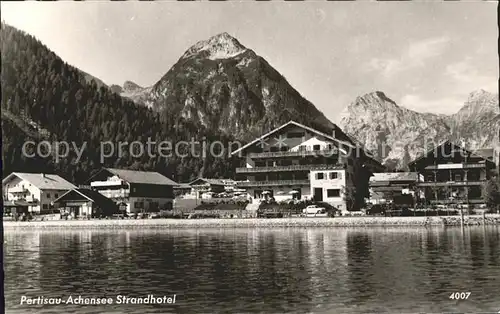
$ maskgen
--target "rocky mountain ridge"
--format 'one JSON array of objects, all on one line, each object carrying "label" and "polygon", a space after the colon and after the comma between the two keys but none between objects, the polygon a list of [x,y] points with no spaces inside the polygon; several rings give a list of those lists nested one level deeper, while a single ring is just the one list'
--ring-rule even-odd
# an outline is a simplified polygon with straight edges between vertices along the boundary
[{"label": "rocky mountain ridge", "polygon": [[[286,80],[281,74],[253,51],[242,45],[238,40],[227,33],[222,33],[192,45],[161,79],[152,86],[144,88],[127,81],[119,94],[162,113],[165,119],[184,119],[204,128],[217,130],[243,140],[248,140],[292,119],[328,132],[337,126],[329,120],[311,103],[302,97]],[[430,146],[448,140],[459,142],[472,149],[491,147],[499,137],[494,131],[498,126],[498,97],[484,91],[473,92],[461,110],[450,116],[428,113],[419,113],[398,105],[380,90],[359,97],[343,111],[340,127],[356,141],[375,154],[377,159],[392,168],[401,169],[411,160],[417,157]]]},{"label": "rocky mountain ridge", "polygon": [[358,141],[374,154],[377,159],[393,169],[404,169],[407,163],[434,146],[446,140],[450,140],[460,144],[471,150],[496,147],[499,143],[500,111],[498,96],[482,90],[471,93],[464,105],[458,112],[452,115],[444,115],[428,113],[421,113],[399,106],[382,92],[378,91],[366,94],[357,98],[344,110],[340,124],[344,131]]}]

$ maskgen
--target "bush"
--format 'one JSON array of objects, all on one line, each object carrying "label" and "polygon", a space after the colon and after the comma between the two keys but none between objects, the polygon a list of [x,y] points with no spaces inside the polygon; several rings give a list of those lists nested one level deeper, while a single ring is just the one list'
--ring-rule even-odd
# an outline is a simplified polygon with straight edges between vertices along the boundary
[{"label": "bush", "polygon": [[160,218],[179,219],[183,219],[182,214],[170,212],[161,212],[160,214]]},{"label": "bush", "polygon": [[190,219],[195,219],[212,218],[220,218],[220,215],[211,213],[195,213],[189,216]]}]

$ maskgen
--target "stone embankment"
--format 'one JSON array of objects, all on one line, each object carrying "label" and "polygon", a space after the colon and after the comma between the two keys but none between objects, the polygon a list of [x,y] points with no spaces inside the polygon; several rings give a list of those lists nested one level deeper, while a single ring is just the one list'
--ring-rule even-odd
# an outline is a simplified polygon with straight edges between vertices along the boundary
[{"label": "stone embankment", "polygon": [[[200,228],[261,228],[284,227],[359,227],[382,226],[458,226],[462,225],[460,216],[424,217],[368,217],[306,218],[244,219],[237,218],[229,219],[117,219],[109,220],[105,219],[101,220],[57,220],[24,222],[16,221],[4,221],[3,226],[5,230],[20,229],[107,229],[132,228],[151,228],[172,229],[189,228],[193,229]],[[482,215],[464,216],[463,225],[467,226],[476,225],[500,225],[500,214],[490,214],[483,217]]]}]

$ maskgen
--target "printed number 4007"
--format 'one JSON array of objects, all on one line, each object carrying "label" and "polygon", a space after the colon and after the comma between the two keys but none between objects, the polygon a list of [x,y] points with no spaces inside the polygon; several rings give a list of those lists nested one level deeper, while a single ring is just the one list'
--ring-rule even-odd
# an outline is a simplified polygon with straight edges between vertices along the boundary
[{"label": "printed number 4007", "polygon": [[471,292],[453,292],[449,297],[449,299],[459,300],[463,300],[468,299],[471,294]]}]

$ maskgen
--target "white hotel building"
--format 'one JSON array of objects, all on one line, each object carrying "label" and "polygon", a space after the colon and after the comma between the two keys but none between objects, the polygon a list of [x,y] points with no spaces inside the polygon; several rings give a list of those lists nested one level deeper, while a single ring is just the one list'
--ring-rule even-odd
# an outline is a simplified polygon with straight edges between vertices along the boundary
[{"label": "white hotel building", "polygon": [[242,147],[232,154],[244,158],[245,167],[235,169],[238,179],[237,186],[246,189],[253,203],[258,203],[263,199],[273,197],[277,202],[290,199],[311,200],[328,203],[344,211],[357,209],[359,204],[368,192],[368,183],[371,172],[365,164],[369,164],[372,160],[366,157],[365,152],[353,143],[341,130],[337,129],[330,135],[293,121],[290,121]]},{"label": "white hotel building", "polygon": [[2,182],[3,196],[3,204],[4,210],[21,212],[25,213],[29,212],[37,214],[50,212],[54,209],[53,202],[69,190],[76,188],[73,184],[55,174],[35,173],[29,173],[13,172],[6,177]]}]

